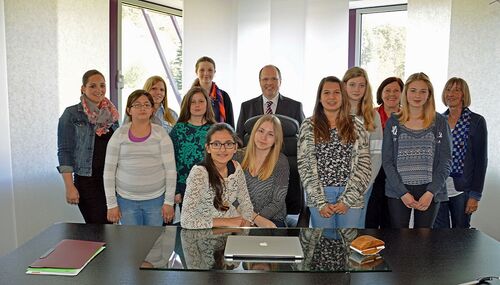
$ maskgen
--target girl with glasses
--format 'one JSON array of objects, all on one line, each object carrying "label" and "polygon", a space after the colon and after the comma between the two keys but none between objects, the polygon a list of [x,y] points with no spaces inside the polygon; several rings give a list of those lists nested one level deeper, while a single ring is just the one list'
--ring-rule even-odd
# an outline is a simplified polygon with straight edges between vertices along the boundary
[{"label": "girl with glasses", "polygon": [[174,198],[176,179],[173,144],[169,136],[162,126],[151,123],[151,118],[154,114],[154,98],[144,90],[136,90],[128,97],[126,109],[126,113],[130,122],[119,128],[113,135],[108,144],[104,172],[104,183],[108,210],[107,217],[109,221],[115,223],[120,222],[125,225],[145,225],[160,226],[164,223],[170,223],[174,217]]},{"label": "girl with glasses", "polygon": [[187,179],[181,222],[182,227],[193,229],[220,227],[238,227],[249,226],[255,223],[261,227],[274,225],[270,221],[255,213],[248,193],[244,174],[240,164],[232,159],[237,150],[237,136],[234,131],[228,124],[219,123],[212,126],[206,135],[205,154],[204,160],[193,167]]}]

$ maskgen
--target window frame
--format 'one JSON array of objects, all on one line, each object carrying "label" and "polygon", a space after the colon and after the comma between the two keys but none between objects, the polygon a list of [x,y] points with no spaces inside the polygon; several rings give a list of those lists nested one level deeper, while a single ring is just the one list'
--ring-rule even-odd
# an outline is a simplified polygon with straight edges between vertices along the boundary
[{"label": "window frame", "polygon": [[123,75],[122,70],[122,48],[121,44],[122,40],[122,6],[127,5],[150,10],[175,16],[183,17],[183,10],[177,8],[140,0],[110,0],[110,75],[109,79],[110,97],[111,101],[119,108],[121,108],[122,104]]},{"label": "window frame", "polygon": [[362,18],[363,14],[383,13],[388,12],[407,11],[407,4],[397,4],[399,5],[394,5],[374,7],[361,8],[355,9],[356,16],[355,23],[355,41],[354,48],[355,46],[354,55],[354,62],[355,66],[360,66],[361,52],[361,44]]}]

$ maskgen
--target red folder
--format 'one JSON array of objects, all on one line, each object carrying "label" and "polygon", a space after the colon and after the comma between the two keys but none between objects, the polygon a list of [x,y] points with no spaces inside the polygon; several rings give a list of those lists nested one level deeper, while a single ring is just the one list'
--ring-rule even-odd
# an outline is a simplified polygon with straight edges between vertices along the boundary
[{"label": "red folder", "polygon": [[57,245],[42,256],[32,264],[29,266],[32,268],[61,268],[76,269],[81,268],[95,255],[97,251],[106,244],[103,242],[99,242],[79,240],[64,239],[57,244]]}]

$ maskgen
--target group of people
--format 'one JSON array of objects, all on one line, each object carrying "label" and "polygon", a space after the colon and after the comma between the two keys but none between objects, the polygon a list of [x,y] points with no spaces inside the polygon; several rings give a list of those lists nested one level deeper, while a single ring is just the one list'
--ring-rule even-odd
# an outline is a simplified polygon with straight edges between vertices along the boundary
[{"label": "group of people", "polygon": [[[179,116],[168,107],[165,82],[159,75],[149,78],[142,89],[135,91],[128,97],[124,122],[118,127],[119,115],[113,103],[105,97],[106,87],[104,76],[98,70],[89,70],[83,75],[80,102],[67,108],[60,118],[58,128],[58,169],[65,183],[67,203],[78,205],[86,223],[115,223],[139,225],[159,225],[172,223],[178,207],[181,226],[187,228],[236,227],[244,226],[286,227],[286,202],[290,170],[287,158],[282,152],[283,130],[277,114],[291,118],[299,125],[297,157],[298,170],[311,216],[311,226],[323,228],[348,228],[409,227],[410,215],[414,211],[414,227],[470,227],[470,215],[476,210],[482,193],[487,163],[487,132],[484,118],[468,109],[471,102],[467,83],[461,78],[450,78],[443,91],[442,100],[449,109],[443,114],[436,113],[433,87],[425,73],[411,74],[404,85],[400,78],[390,77],[383,81],[377,92],[379,107],[374,108],[371,88],[366,71],[358,67],[348,69],[342,79],[333,76],[323,77],[318,87],[313,115],[305,119],[301,103],[280,94],[281,72],[276,66],[266,65],[258,72],[262,95],[242,103],[235,132],[233,108],[229,95],[213,82],[216,69],[213,59],[203,56],[195,64],[197,78],[183,99]],[[260,115],[249,134],[244,128],[245,121]]]}]

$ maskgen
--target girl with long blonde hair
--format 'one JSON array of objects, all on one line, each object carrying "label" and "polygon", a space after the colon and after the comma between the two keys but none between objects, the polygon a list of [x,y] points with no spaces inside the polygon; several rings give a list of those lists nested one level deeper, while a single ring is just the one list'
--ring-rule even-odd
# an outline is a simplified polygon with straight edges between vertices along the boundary
[{"label": "girl with long blonde hair", "polygon": [[383,151],[383,165],[386,176],[385,194],[388,198],[388,205],[391,224],[393,228],[408,228],[413,208],[414,210],[414,228],[431,228],[436,218],[439,208],[440,202],[448,200],[445,182],[450,173],[451,167],[451,140],[450,131],[447,120],[441,115],[435,112],[434,93],[433,87],[428,77],[423,73],[415,73],[410,76],[405,83],[401,99],[401,112],[390,117],[384,130]]},{"label": "girl with long blonde hair", "polygon": [[345,85],[346,90],[351,106],[351,113],[355,115],[362,120],[365,128],[369,132],[370,150],[370,156],[372,167],[370,182],[364,192],[364,205],[359,224],[359,228],[365,228],[365,223],[366,211],[373,184],[381,166],[381,152],[383,132],[382,131],[382,125],[379,113],[374,110],[371,86],[368,77],[367,72],[363,69],[359,67],[352,67],[346,71],[342,81]]},{"label": "girl with long blonde hair", "polygon": [[252,130],[248,144],[242,162],[242,167],[244,171],[248,190],[255,212],[258,215],[271,220],[276,226],[285,227],[286,209],[285,200],[288,188],[289,171],[289,166],[287,158],[281,151],[283,143],[283,130],[279,119],[273,115],[263,115],[255,124]]}]

